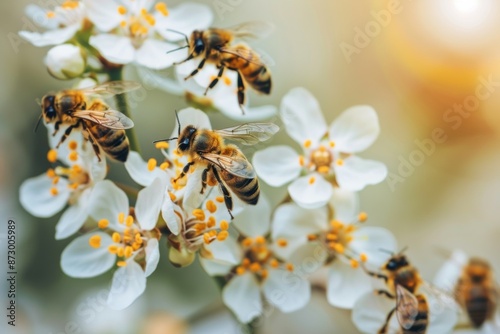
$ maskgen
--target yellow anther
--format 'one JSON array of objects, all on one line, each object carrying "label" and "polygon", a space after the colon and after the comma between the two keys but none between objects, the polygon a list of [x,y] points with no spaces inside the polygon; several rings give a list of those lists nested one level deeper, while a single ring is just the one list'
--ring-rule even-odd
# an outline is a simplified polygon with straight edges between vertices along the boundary
[{"label": "yellow anther", "polygon": [[153,18],[155,17],[149,14],[145,14],[147,15],[144,15],[145,20],[152,26],[154,26],[156,22],[155,18]]},{"label": "yellow anther", "polygon": [[109,225],[109,220],[105,219],[101,219],[100,221],[99,219],[98,226],[99,228],[104,229],[108,227]]},{"label": "yellow anther", "polygon": [[255,239],[255,243],[260,244],[260,245],[265,244],[265,238],[262,236],[257,236]]},{"label": "yellow anther", "polygon": [[99,235],[95,235],[91,237],[90,237],[89,241],[89,245],[94,248],[99,248],[101,245],[101,236]]},{"label": "yellow anther", "polygon": [[74,9],[78,7],[79,6],[79,2],[78,1],[70,0],[69,1],[65,1],[61,6],[62,8],[67,9]]},{"label": "yellow anther", "polygon": [[141,11],[141,15],[144,16],[148,14],[148,12],[146,8],[142,8]]},{"label": "yellow anther", "polygon": [[208,228],[212,228],[216,226],[216,220],[214,216],[210,216],[207,221],[207,226]]},{"label": "yellow anther", "polygon": [[248,267],[251,263],[251,262],[248,258],[244,258],[242,262],[242,264],[244,267]]},{"label": "yellow anther", "polygon": [[57,188],[53,187],[50,189],[50,192],[53,197],[54,196],[58,195],[59,192]]},{"label": "yellow anther", "polygon": [[303,144],[305,148],[309,148],[312,144],[312,141],[310,139],[306,139],[308,140],[305,140]]},{"label": "yellow anther", "polygon": [[116,254],[118,249],[118,246],[114,245],[110,245],[109,247],[108,245],[108,252],[112,254]]},{"label": "yellow anther", "polygon": [[316,180],[314,176],[311,176],[309,180],[309,184],[311,185],[315,183]]},{"label": "yellow anther", "polygon": [[69,149],[72,150],[76,150],[78,146],[78,143],[75,141],[73,140],[69,142],[68,145]]},{"label": "yellow anther", "polygon": [[287,264],[286,265],[286,269],[291,272],[294,270],[294,265],[290,263],[289,263]]},{"label": "yellow anther", "polygon": [[321,146],[317,149],[321,152],[325,152],[326,151],[326,147],[322,145],[319,145]]},{"label": "yellow anther", "polygon": [[177,199],[175,194],[171,193],[173,192],[168,192],[168,194],[171,200],[174,201]]},{"label": "yellow anther", "polygon": [[127,13],[127,9],[123,6],[118,6],[117,10],[120,15],[125,15]]},{"label": "yellow anther", "polygon": [[252,245],[253,241],[251,238],[248,237],[246,238],[242,241],[242,245],[245,247],[250,247],[248,246]]},{"label": "yellow anther", "polygon": [[342,159],[338,159],[337,158],[336,163],[338,166],[343,166],[344,165],[344,161]]},{"label": "yellow anther", "polygon": [[222,241],[226,240],[229,235],[228,231],[222,231],[218,233],[217,238],[218,241]]},{"label": "yellow anther", "polygon": [[140,244],[139,245],[143,243],[143,240],[140,233],[136,233],[135,235],[135,239],[134,237],[136,243]]},{"label": "yellow anther", "polygon": [[55,176],[52,181],[52,184],[55,185],[59,182],[60,178],[59,176]]},{"label": "yellow anther", "polygon": [[50,178],[52,178],[56,177],[56,174],[54,170],[52,169],[48,169],[46,173],[46,175]]},{"label": "yellow anther", "polygon": [[75,190],[79,187],[79,183],[70,183],[72,184],[68,184],[68,187],[73,190]]},{"label": "yellow anther", "polygon": [[334,241],[338,240],[338,235],[334,233],[329,233],[326,235],[326,239],[329,241]]},{"label": "yellow anther", "polygon": [[158,149],[168,149],[169,147],[169,143],[165,141],[163,141],[155,143],[155,148]]},{"label": "yellow anther", "polygon": [[223,79],[224,83],[228,86],[230,86],[232,82],[230,78],[226,76],[224,76]]},{"label": "yellow anther", "polygon": [[217,235],[217,231],[215,230],[211,230],[213,231],[209,231],[208,233],[211,237],[215,237]]},{"label": "yellow anther", "polygon": [[240,266],[236,268],[236,274],[239,275],[243,275],[246,271],[246,269],[244,267]]},{"label": "yellow anther", "polygon": [[126,246],[124,252],[124,256],[127,258],[131,257],[133,252],[133,248],[130,246]]},{"label": "yellow anther", "polygon": [[118,261],[117,264],[118,267],[125,267],[127,264],[127,262],[125,261]]},{"label": "yellow anther", "polygon": [[157,160],[153,158],[152,158],[148,160],[147,167],[149,171],[153,171],[156,168],[157,164]]},{"label": "yellow anther", "polygon": [[121,224],[123,224],[125,220],[125,214],[122,212],[121,211],[118,215],[118,222]]},{"label": "yellow anther", "polygon": [[358,268],[359,266],[359,262],[357,260],[353,259],[351,259],[350,262],[351,267],[354,268]]},{"label": "yellow anther", "polygon": [[78,160],[78,153],[75,151],[71,151],[73,152],[70,152],[68,156],[69,160],[74,162]]},{"label": "yellow anther", "polygon": [[155,6],[155,9],[163,15],[166,16],[168,16],[169,12],[168,11],[167,6],[166,4],[162,2],[158,2]]},{"label": "yellow anther", "polygon": [[126,222],[125,223],[127,227],[131,227],[132,226],[134,222],[134,218],[132,216],[128,215],[126,219]]},{"label": "yellow anther", "polygon": [[320,173],[324,174],[328,174],[330,172],[330,168],[327,166],[319,166],[317,170]]},{"label": "yellow anther", "polygon": [[335,142],[334,141],[330,141],[329,144],[330,147],[333,148],[335,147]]},{"label": "yellow anther", "polygon": [[347,227],[346,225],[345,231],[348,233],[350,233],[356,230],[356,226],[352,225],[348,225]]},{"label": "yellow anther", "polygon": [[313,241],[317,240],[318,236],[313,234],[309,234],[307,237],[309,241]]},{"label": "yellow anther", "polygon": [[221,230],[225,231],[228,230],[229,226],[229,224],[226,220],[222,220],[220,223],[220,226]]},{"label": "yellow anther", "polygon": [[257,272],[261,270],[261,265],[257,262],[255,262],[251,264],[249,268],[253,273]]},{"label": "yellow anther", "polygon": [[125,28],[127,26],[127,22],[124,20],[120,22],[120,26],[123,28]]},{"label": "yellow anther", "polygon": [[57,161],[57,157],[58,153],[57,150],[53,149],[52,149],[48,151],[47,156],[47,160],[52,163],[55,163]]},{"label": "yellow anther", "polygon": [[211,243],[212,239],[209,233],[205,233],[203,236],[203,237],[205,244],[207,244]]},{"label": "yellow anther", "polygon": [[193,226],[193,227],[196,231],[197,233],[201,233],[203,231],[207,228],[207,224],[203,223],[198,223]]},{"label": "yellow anther", "polygon": [[81,166],[79,165],[73,165],[72,168],[72,172],[76,174],[81,173],[83,170]]},{"label": "yellow anther", "polygon": [[211,200],[208,200],[206,203],[206,207],[209,212],[211,213],[215,213],[217,211],[217,207],[215,203]]},{"label": "yellow anther", "polygon": [[360,212],[358,216],[359,223],[360,222],[365,222],[368,218],[366,213],[364,212]]},{"label": "yellow anther", "polygon": [[201,221],[205,221],[205,214],[203,210],[201,209],[194,209],[192,212],[193,216],[199,220]]},{"label": "yellow anther", "polygon": [[134,251],[139,249],[141,246],[142,245],[136,242],[135,241],[132,245],[132,246],[134,250]]},{"label": "yellow anther", "polygon": [[124,247],[120,247],[116,249],[118,250],[117,251],[116,255],[119,257],[123,257],[124,255]]},{"label": "yellow anther", "polygon": [[113,242],[118,243],[121,241],[121,236],[118,232],[114,232],[112,235],[112,238]]},{"label": "yellow anther", "polygon": [[299,162],[300,166],[304,166],[305,164],[305,158],[303,156],[299,156]]},{"label": "yellow anther", "polygon": [[287,240],[283,239],[278,239],[277,242],[278,246],[282,247],[286,247],[288,244]]},{"label": "yellow anther", "polygon": [[338,230],[338,229],[342,229],[344,226],[345,225],[341,222],[337,220],[332,220],[330,223],[331,227]]},{"label": "yellow anther", "polygon": [[224,197],[222,196],[217,196],[216,199],[217,202],[222,203],[224,202]]},{"label": "yellow anther", "polygon": [[55,12],[51,11],[49,11],[46,13],[46,17],[50,19],[54,18],[55,16]]},{"label": "yellow anther", "polygon": [[272,259],[270,262],[270,266],[273,268],[277,268],[279,266],[279,262],[275,259]]},{"label": "yellow anther", "polygon": [[267,278],[268,276],[268,271],[264,269],[262,269],[260,274],[263,279]]},{"label": "yellow anther", "polygon": [[354,239],[354,237],[350,235],[345,238],[346,243],[349,243],[353,241]]},{"label": "yellow anther", "polygon": [[333,243],[332,245],[333,251],[334,249],[337,253],[342,254],[345,252],[345,249],[343,245],[339,243]]},{"label": "yellow anther", "polygon": [[164,162],[160,165],[160,169],[165,170],[169,168],[170,167],[170,163],[168,162]]},{"label": "yellow anther", "polygon": [[363,262],[367,262],[368,258],[369,257],[365,254],[367,253],[361,253],[360,256],[360,261]]}]

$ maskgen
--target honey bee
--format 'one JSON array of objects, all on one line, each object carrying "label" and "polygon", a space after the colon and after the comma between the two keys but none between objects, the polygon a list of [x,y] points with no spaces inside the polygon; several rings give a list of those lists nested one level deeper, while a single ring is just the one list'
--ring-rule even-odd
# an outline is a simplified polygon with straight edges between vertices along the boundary
[{"label": "honey bee", "polygon": [[124,130],[133,127],[133,121],[117,110],[113,110],[98,97],[107,98],[139,88],[140,84],[130,81],[113,81],[89,88],[66,90],[53,94],[45,95],[42,99],[42,117],[47,124],[54,123],[55,130],[53,134],[55,136],[63,123],[69,125],[61,137],[56,147],[60,146],[74,129],[82,128],[84,138],[90,142],[100,162],[100,148],[113,159],[123,162],[127,159],[129,151],[129,142]]},{"label": "honey bee", "polygon": [[210,89],[214,88],[222,77],[226,68],[237,72],[237,86],[238,84],[237,96],[238,102],[243,113],[244,113],[245,96],[246,83],[259,93],[269,95],[271,90],[271,75],[269,70],[259,55],[247,45],[242,43],[232,44],[235,39],[243,39],[251,37],[257,37],[271,30],[271,26],[261,22],[248,22],[235,27],[226,29],[212,28],[205,30],[195,30],[189,38],[184,34],[187,45],[180,48],[189,47],[189,54],[186,59],[176,64],[180,64],[197,57],[203,57],[198,66],[190,75],[185,78],[185,81],[197,74],[204,66],[206,62],[214,64],[219,70],[218,74],[211,82],[205,91],[205,96]]},{"label": "honey bee", "polygon": [[225,139],[232,140],[245,145],[254,145],[271,137],[279,130],[278,126],[272,123],[248,123],[229,128],[218,130],[198,129],[191,125],[186,126],[182,131],[178,116],[178,137],[154,141],[156,142],[173,140],[177,139],[177,150],[182,154],[189,155],[189,161],[183,168],[180,174],[174,181],[175,182],[184,177],[188,172],[191,166],[198,166],[203,167],[201,187],[201,195],[206,189],[207,185],[214,185],[218,184],[223,195],[227,210],[232,218],[233,201],[229,188],[241,201],[254,206],[258,202],[260,191],[258,180],[251,164],[237,146],[225,143]]},{"label": "honey bee", "polygon": [[378,290],[377,293],[396,300],[396,305],[389,313],[383,326],[378,332],[378,334],[387,333],[389,323],[392,316],[395,312],[403,334],[413,334],[417,333],[424,334],[428,326],[429,320],[429,306],[425,296],[419,293],[419,289],[422,285],[423,281],[417,269],[408,262],[406,256],[400,252],[389,259],[382,267],[382,273],[368,271],[365,267],[365,271],[371,276],[385,280],[388,290]]},{"label": "honey bee", "polygon": [[458,304],[466,311],[471,323],[475,328],[479,328],[487,321],[492,319],[497,307],[498,297],[498,293],[497,286],[495,282],[493,272],[489,264],[484,260],[477,258],[471,258],[467,264],[463,268],[462,273],[455,287],[455,294]]}]

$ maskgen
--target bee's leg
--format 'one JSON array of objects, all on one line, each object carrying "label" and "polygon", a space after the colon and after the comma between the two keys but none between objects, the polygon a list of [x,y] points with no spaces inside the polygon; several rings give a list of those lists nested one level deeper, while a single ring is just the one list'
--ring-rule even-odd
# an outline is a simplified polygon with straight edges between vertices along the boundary
[{"label": "bee's leg", "polygon": [[184,78],[184,80],[187,80],[195,75],[204,67],[206,60],[206,58],[203,58],[203,59],[199,64],[197,68],[193,71],[192,70],[191,74]]},{"label": "bee's leg", "polygon": [[378,334],[383,334],[387,333],[387,328],[389,324],[389,322],[396,309],[397,308],[393,308],[388,314],[386,318],[386,320],[383,326],[378,332]]},{"label": "bee's leg", "polygon": [[88,130],[84,127],[85,132],[86,134],[85,139],[89,141],[90,142],[95,153],[97,157],[99,162],[101,161],[100,153],[100,149],[99,147],[93,138],[90,134]]},{"label": "bee's leg", "polygon": [[212,89],[218,82],[222,76],[225,69],[225,68],[222,64],[220,68],[220,69],[216,78],[214,78],[206,89],[204,93],[205,96],[211,88]]},{"label": "bee's leg", "polygon": [[206,189],[207,185],[208,171],[210,170],[211,166],[210,166],[205,169],[204,170],[202,174],[202,187],[200,193],[200,194],[204,194],[204,192]]},{"label": "bee's leg", "polygon": [[52,136],[55,136],[59,130],[59,128],[62,123],[61,121],[56,121],[54,128],[55,128],[53,134],[52,132]]},{"label": "bee's leg", "polygon": [[174,179],[174,183],[185,176],[189,170],[189,168],[195,163],[193,162],[189,162],[184,166],[182,171],[178,177]]},{"label": "bee's leg", "polygon": [[62,135],[60,140],[56,146],[56,148],[60,148],[58,147],[65,141],[72,131],[73,129],[78,127],[79,125],[79,123],[73,125],[71,125],[66,129],[63,135]]},{"label": "bee's leg", "polygon": [[374,272],[367,270],[365,266],[363,265],[362,267],[366,274],[371,275],[369,276],[375,277],[381,279],[383,279],[387,284],[388,278],[388,277],[382,274]]},{"label": "bee's leg", "polygon": [[376,293],[379,295],[383,295],[390,299],[394,299],[395,297],[387,291],[385,290],[376,290]]},{"label": "bee's leg", "polygon": [[229,215],[230,215],[231,219],[235,219],[234,218],[232,214],[233,204],[232,198],[230,193],[223,182],[222,181],[215,167],[212,164],[212,171],[216,179],[219,184],[223,194],[226,207],[227,207]]},{"label": "bee's leg", "polygon": [[241,73],[238,71],[237,70],[238,76],[237,83],[238,87],[237,92],[238,102],[243,114],[245,114],[244,104],[245,102],[245,86]]},{"label": "bee's leg", "polygon": [[172,64],[174,65],[178,65],[186,62],[194,58],[194,54],[192,52],[187,58],[182,61],[174,63]]}]

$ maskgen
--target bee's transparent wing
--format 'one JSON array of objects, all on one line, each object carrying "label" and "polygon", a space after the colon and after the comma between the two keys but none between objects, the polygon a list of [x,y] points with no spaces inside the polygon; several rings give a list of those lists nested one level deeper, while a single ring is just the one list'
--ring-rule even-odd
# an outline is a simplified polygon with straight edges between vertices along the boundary
[{"label": "bee's transparent wing", "polygon": [[253,50],[247,47],[243,47],[239,45],[228,47],[219,49],[220,52],[225,53],[231,54],[237,57],[239,57],[246,60],[251,63],[262,66],[267,66],[267,65],[263,59]]},{"label": "bee's transparent wing", "polygon": [[88,110],[78,110],[72,113],[73,116],[87,120],[111,129],[127,129],[131,128],[135,125],[132,120],[120,112],[116,110],[109,109],[104,111]]},{"label": "bee's transparent wing", "polygon": [[88,95],[93,95],[98,96],[104,98],[109,98],[115,95],[121,94],[140,88],[141,86],[140,84],[134,81],[113,81],[91,87],[82,89],[81,88],[81,92]]},{"label": "bee's transparent wing", "polygon": [[252,39],[259,39],[267,37],[274,29],[274,27],[271,23],[263,21],[249,21],[251,22],[246,22],[238,25],[227,28],[236,38],[245,40]]},{"label": "bee's transparent wing", "polygon": [[279,131],[279,127],[272,123],[248,123],[237,126],[214,131],[226,139],[236,141],[245,145],[254,145],[260,142],[268,140],[272,136]]},{"label": "bee's transparent wing", "polygon": [[205,153],[200,156],[209,161],[220,168],[234,175],[239,177],[251,179],[256,177],[255,171],[250,163],[243,157],[232,157],[226,156],[210,153]]},{"label": "bee's transparent wing", "polygon": [[412,327],[418,314],[418,307],[419,305],[418,300],[415,295],[400,285],[396,285],[396,302],[397,300],[396,309],[396,315],[398,320],[403,329],[408,329]]},{"label": "bee's transparent wing", "polygon": [[427,281],[423,281],[420,287],[420,291],[428,296],[432,296],[432,300],[439,304],[433,306],[438,310],[441,308],[450,308],[458,310],[459,307],[456,301],[457,297],[459,297],[454,289],[450,288],[451,289],[444,289],[432,284]]}]

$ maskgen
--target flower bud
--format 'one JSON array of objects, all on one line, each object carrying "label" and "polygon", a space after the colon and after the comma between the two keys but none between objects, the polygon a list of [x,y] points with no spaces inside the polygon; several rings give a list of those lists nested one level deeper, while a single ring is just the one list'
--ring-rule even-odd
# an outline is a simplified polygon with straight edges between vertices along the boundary
[{"label": "flower bud", "polygon": [[80,76],[85,71],[86,62],[83,53],[79,47],[71,44],[61,44],[50,49],[45,59],[45,63],[50,74],[57,79],[65,80],[74,78]]}]

